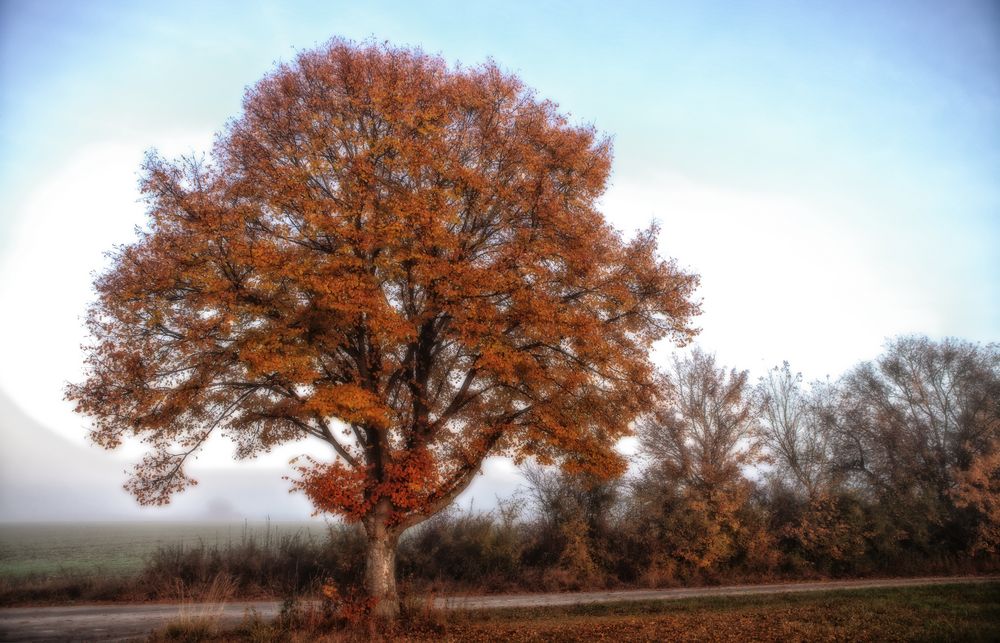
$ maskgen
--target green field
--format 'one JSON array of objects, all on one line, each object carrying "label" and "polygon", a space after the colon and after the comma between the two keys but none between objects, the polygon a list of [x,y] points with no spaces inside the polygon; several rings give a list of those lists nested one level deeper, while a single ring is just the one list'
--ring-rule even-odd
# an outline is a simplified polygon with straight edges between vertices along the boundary
[{"label": "green field", "polygon": [[225,546],[251,539],[264,542],[288,535],[298,535],[309,538],[323,538],[327,528],[323,522],[262,522],[115,522],[0,524],[0,578],[80,576],[127,576],[140,571],[149,555],[163,547]]}]

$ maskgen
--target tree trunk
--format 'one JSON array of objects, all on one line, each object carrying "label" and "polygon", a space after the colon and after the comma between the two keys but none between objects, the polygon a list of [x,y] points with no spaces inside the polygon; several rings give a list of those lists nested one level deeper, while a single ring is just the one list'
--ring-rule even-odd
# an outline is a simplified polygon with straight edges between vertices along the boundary
[{"label": "tree trunk", "polygon": [[368,537],[364,581],[365,590],[369,597],[375,600],[373,615],[380,620],[392,620],[398,616],[400,609],[396,585],[396,553],[399,536],[387,528],[384,521],[376,517],[369,525],[367,532]]}]

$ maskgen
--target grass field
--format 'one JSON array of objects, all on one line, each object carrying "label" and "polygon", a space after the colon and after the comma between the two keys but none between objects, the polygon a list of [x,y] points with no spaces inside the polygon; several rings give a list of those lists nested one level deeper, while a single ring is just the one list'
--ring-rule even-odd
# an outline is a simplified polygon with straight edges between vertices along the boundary
[{"label": "grass field", "polygon": [[327,526],[318,522],[268,522],[119,522],[0,524],[0,578],[74,576],[126,576],[140,572],[149,556],[161,547],[238,544],[252,538],[262,542],[285,535],[301,534],[306,537],[324,538]]},{"label": "grass field", "polygon": [[[375,639],[421,641],[503,641],[507,643],[526,641],[985,641],[1000,641],[1000,583],[829,592],[590,605],[558,608],[490,610],[465,613],[417,613],[407,618],[395,632],[333,630],[248,621],[240,628],[207,636],[212,640],[303,641],[320,640],[335,641]],[[161,632],[161,640],[185,637],[184,627]]]}]

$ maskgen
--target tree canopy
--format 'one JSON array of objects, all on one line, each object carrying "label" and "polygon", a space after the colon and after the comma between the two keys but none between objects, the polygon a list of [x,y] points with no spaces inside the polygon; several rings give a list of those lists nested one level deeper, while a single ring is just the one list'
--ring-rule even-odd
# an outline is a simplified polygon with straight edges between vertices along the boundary
[{"label": "tree canopy", "polygon": [[530,457],[605,476],[623,471],[623,463],[612,447],[656,395],[649,346],[664,337],[683,345],[693,336],[695,277],[658,256],[655,226],[627,240],[609,225],[596,205],[608,182],[612,146],[591,127],[571,124],[557,109],[493,64],[458,69],[418,50],[336,40],[278,67],[246,92],[242,113],[219,136],[209,159],[168,161],[151,152],[140,181],[148,206],[148,223],[134,243],[114,251],[112,267],[95,281],[98,297],[90,311],[86,379],[67,390],[78,411],[93,417],[95,443],[111,449],[133,435],[149,446],[126,486],[143,503],[162,503],[192,482],[183,466],[214,431],[232,438],[239,458],[250,458],[282,443],[312,437],[330,446],[301,464],[294,482],[320,510],[362,522],[372,537],[388,538],[439,510],[467,487],[487,455]]}]

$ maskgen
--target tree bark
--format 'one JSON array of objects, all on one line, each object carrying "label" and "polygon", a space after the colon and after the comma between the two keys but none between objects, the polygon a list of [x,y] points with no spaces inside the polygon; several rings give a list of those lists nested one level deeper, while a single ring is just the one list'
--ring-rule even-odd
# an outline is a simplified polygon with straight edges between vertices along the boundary
[{"label": "tree bark", "polygon": [[384,517],[376,510],[376,514],[366,526],[368,540],[367,544],[364,586],[367,595],[375,601],[372,615],[381,620],[394,620],[398,615],[400,610],[399,599],[396,587],[396,553],[398,542],[398,535],[386,525]]}]

